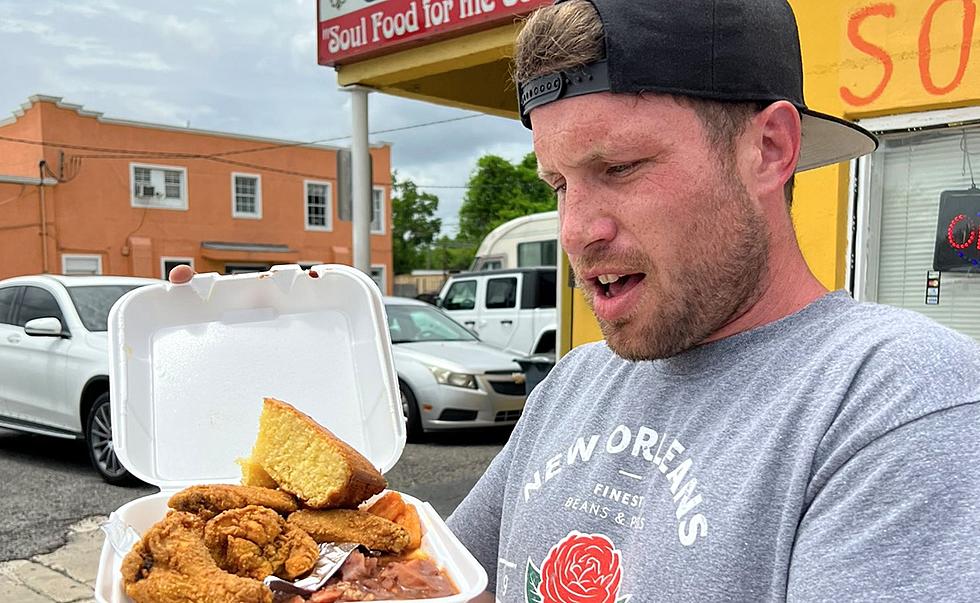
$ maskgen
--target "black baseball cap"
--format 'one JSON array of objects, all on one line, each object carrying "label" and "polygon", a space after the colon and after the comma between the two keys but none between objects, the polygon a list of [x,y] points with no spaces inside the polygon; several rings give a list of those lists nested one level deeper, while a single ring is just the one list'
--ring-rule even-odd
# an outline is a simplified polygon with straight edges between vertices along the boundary
[{"label": "black baseball cap", "polygon": [[845,161],[873,152],[879,144],[875,136],[855,124],[809,109],[804,102],[802,60],[796,19],[787,0],[589,0],[599,14],[605,34],[605,60],[545,75],[518,84],[519,113],[526,128],[531,128],[530,110],[559,99],[599,92],[635,94],[643,92],[666,93],[713,100],[768,103],[787,100],[800,111],[802,122],[802,146],[797,172]]}]

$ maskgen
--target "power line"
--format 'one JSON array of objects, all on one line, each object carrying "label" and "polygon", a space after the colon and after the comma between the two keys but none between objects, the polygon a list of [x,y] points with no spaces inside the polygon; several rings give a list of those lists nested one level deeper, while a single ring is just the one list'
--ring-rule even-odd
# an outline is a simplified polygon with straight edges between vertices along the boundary
[{"label": "power line", "polygon": [[[35,140],[4,136],[0,136],[0,140],[11,142],[43,146],[58,147],[75,150],[145,156],[149,157],[195,159],[207,159],[237,154],[242,154],[266,150],[304,146],[350,138],[351,134],[306,142],[279,143],[275,144],[205,155],[198,153],[174,152],[146,149],[130,149],[110,148]],[[469,119],[483,116],[483,114],[473,114],[464,116],[415,124],[401,127],[372,131],[368,134],[382,134],[413,129]]]},{"label": "power line", "polygon": [[[302,142],[283,144],[277,144],[257,147],[214,154],[213,156],[223,156],[248,153],[274,149],[317,144],[347,139],[351,138],[351,134],[307,142]],[[428,122],[406,126],[372,131],[368,134],[383,134],[408,130],[423,127],[442,124],[470,119],[485,116],[479,113],[464,116]]]}]

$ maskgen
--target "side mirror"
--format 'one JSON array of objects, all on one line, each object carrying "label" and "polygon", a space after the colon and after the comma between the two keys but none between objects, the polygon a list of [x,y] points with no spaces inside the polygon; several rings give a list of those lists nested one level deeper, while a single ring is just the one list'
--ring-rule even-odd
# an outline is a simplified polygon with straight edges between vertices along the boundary
[{"label": "side mirror", "polygon": [[434,305],[437,307],[443,307],[443,298],[439,297],[435,297],[433,301]]},{"label": "side mirror", "polygon": [[51,337],[61,337],[65,335],[61,321],[53,317],[43,317],[30,320],[24,326],[25,333],[30,336]]}]

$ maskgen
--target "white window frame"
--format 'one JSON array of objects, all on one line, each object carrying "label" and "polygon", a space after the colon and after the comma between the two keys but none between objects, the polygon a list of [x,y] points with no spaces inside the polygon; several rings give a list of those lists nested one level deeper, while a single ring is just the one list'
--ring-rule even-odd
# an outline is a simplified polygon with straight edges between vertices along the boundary
[{"label": "white window frame", "polygon": [[[382,295],[387,295],[388,285],[387,264],[371,264],[371,269],[380,268],[383,284],[381,291]],[[370,273],[368,276],[374,280]]]},{"label": "white window frame", "polygon": [[[328,181],[310,180],[304,180],[303,191],[304,223],[305,230],[309,231],[332,232],[333,220],[333,196],[332,183]],[[309,216],[308,189],[310,185],[324,185],[326,188],[326,226],[310,225],[309,220]]]},{"label": "white window frame", "polygon": [[160,268],[163,280],[167,280],[168,276],[166,269],[166,262],[187,262],[193,271],[195,268],[194,257],[161,256],[160,261]]},{"label": "white window frame", "polygon": [[[129,192],[132,207],[143,209],[156,209],[176,211],[188,211],[189,189],[189,184],[187,174],[187,168],[178,166],[137,163],[130,163],[129,174],[130,172]],[[176,171],[181,173],[181,197],[179,198],[180,206],[171,206],[147,204],[134,194],[135,188],[135,168],[144,168],[152,170],[157,170]],[[163,199],[175,199],[173,198],[163,197]]]},{"label": "white window frame", "polygon": [[68,261],[75,259],[82,260],[87,260],[96,259],[97,263],[97,275],[103,275],[103,259],[101,254],[62,254],[62,268],[61,272],[64,276],[68,274],[67,267]]},{"label": "white window frame", "polygon": [[373,234],[384,235],[386,232],[386,187],[380,186],[372,186],[372,197],[371,202],[373,211],[374,198],[373,196],[375,191],[380,191],[381,195],[380,212],[380,230],[375,230],[372,223],[370,233]]},{"label": "white window frame", "polygon": [[[881,199],[871,199],[873,175],[868,157],[864,156],[851,162],[851,180],[853,193],[849,200],[849,215],[853,228],[848,230],[850,257],[853,261],[847,263],[846,282],[850,286],[853,280],[852,296],[859,301],[877,301],[877,282],[880,248]],[[883,135],[910,129],[980,121],[980,107],[965,108],[920,112],[864,119],[856,122],[869,131]]]},{"label": "white window frame", "polygon": [[[231,172],[231,205],[233,218],[248,219],[262,219],[262,194],[261,175],[252,173]],[[237,210],[237,205],[236,201],[237,197],[236,180],[237,177],[252,178],[256,181],[255,205],[256,211],[252,213],[241,212]]]}]

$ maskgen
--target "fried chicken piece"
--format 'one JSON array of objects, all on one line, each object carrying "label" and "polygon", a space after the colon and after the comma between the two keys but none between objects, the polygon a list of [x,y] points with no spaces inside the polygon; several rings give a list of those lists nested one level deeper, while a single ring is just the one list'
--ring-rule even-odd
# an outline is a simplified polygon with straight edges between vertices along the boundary
[{"label": "fried chicken piece", "polygon": [[308,533],[317,543],[328,542],[340,543],[345,542],[360,543],[373,550],[395,553],[399,553],[406,549],[410,541],[409,533],[401,526],[391,521],[364,511],[345,509],[313,510],[304,509],[288,515],[288,523]]},{"label": "fried chicken piece", "polygon": [[281,516],[271,509],[254,505],[223,512],[207,522],[204,531],[204,540],[218,566],[227,571],[237,575],[262,580],[267,576],[274,575],[287,580],[293,580],[311,570],[320,555],[317,543],[305,532],[288,524]]},{"label": "fried chicken piece", "polygon": [[285,515],[297,510],[299,504],[291,494],[282,491],[262,487],[230,485],[199,485],[187,488],[175,494],[169,499],[168,504],[172,509],[198,514],[203,520],[208,520],[222,512],[251,505],[267,507],[281,514]]},{"label": "fried chicken piece", "polygon": [[215,563],[203,541],[204,523],[197,515],[181,512],[170,512],[165,518],[154,525],[124,558],[121,571],[127,595],[136,603],[273,603],[272,591],[259,581],[230,574],[221,570]]}]

